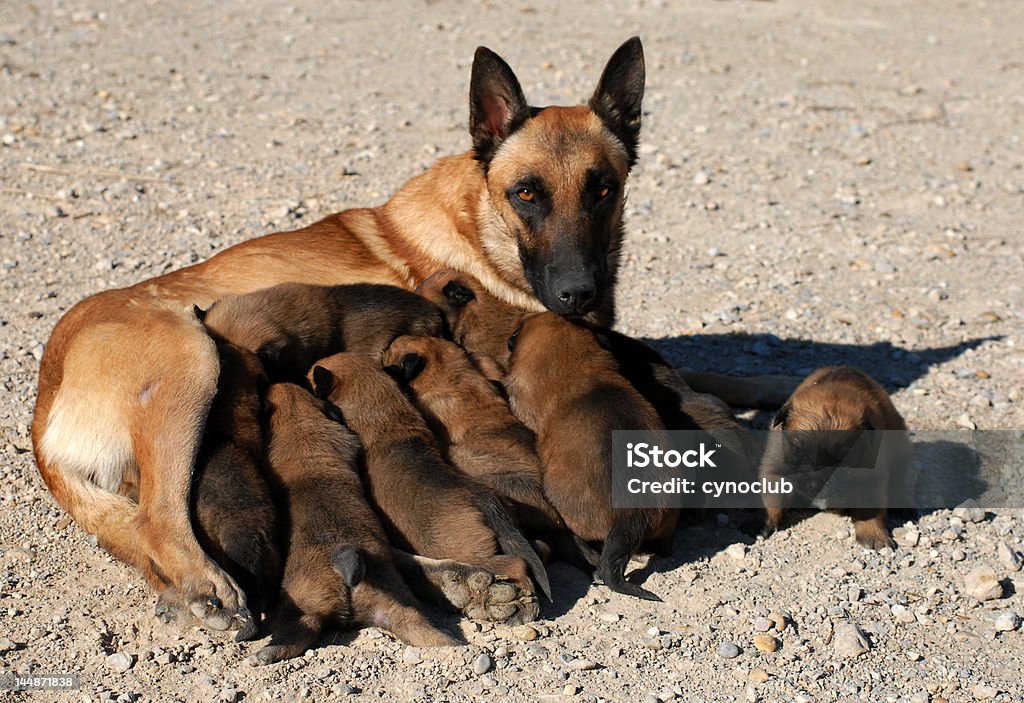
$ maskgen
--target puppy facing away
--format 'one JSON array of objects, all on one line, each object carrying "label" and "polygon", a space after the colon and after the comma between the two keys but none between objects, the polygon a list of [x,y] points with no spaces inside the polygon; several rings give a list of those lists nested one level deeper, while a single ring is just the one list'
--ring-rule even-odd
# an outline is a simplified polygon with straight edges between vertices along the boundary
[{"label": "puppy facing away", "polygon": [[349,427],[359,436],[364,448],[365,473],[371,498],[382,515],[394,546],[429,558],[457,560],[509,577],[532,599],[516,617],[533,618],[539,612],[528,570],[542,590],[550,599],[548,578],[540,559],[513,523],[499,498],[483,485],[467,478],[444,460],[426,422],[390,376],[373,360],[360,354],[340,353],[319,361],[309,374],[316,395],[339,406]]},{"label": "puppy facing away", "polygon": [[536,452],[534,434],[513,416],[507,402],[495,386],[485,378],[460,346],[443,339],[430,337],[402,336],[395,340],[384,354],[384,366],[411,389],[415,405],[435,432],[442,452],[453,466],[484,484],[511,503],[518,521],[530,535],[545,536],[564,526],[557,513],[544,496],[542,471]]},{"label": "puppy facing away", "polygon": [[228,341],[255,352],[275,380],[302,380],[316,360],[340,351],[358,352],[378,359],[390,342],[402,334],[434,336],[444,333],[445,325],[441,310],[417,294],[397,287],[377,284],[359,284],[328,286],[285,283],[247,294],[221,298],[199,316],[214,339]]},{"label": "puppy facing away", "polygon": [[366,501],[357,469],[360,442],[344,424],[336,407],[317,399],[298,385],[283,383],[270,386],[269,397],[268,461],[272,479],[286,506],[288,549],[279,604],[273,618],[271,643],[249,658],[252,664],[267,664],[300,655],[315,643],[324,626],[358,624],[382,627],[412,646],[449,646],[456,641],[430,624],[393,563],[390,546],[375,513]]},{"label": "puppy facing away", "polygon": [[630,557],[648,540],[659,542],[662,553],[669,549],[680,511],[661,508],[639,509],[615,509],[612,505],[611,447],[613,430],[664,430],[663,424],[655,410],[619,372],[618,362],[594,330],[573,323],[551,312],[527,317],[518,332],[509,340],[512,351],[506,385],[513,413],[537,434],[537,446],[544,472],[544,491],[571,531],[584,540],[604,542],[596,574],[614,591],[656,601],[656,595],[626,580],[625,571]]},{"label": "puppy facing away", "polygon": [[[228,572],[244,590],[253,615],[238,633],[237,640],[251,639],[257,634],[260,614],[271,608],[281,574],[281,567],[275,511],[264,473],[264,440],[261,424],[263,398],[268,382],[260,362],[252,352],[230,344],[219,344],[220,369],[217,392],[209,413],[199,453],[193,495],[192,522],[200,543],[209,556]],[[158,600],[157,616],[166,621],[174,618],[181,608],[180,597],[171,589],[165,589]]]},{"label": "puppy facing away", "polygon": [[[818,496],[817,505],[828,510],[830,493],[843,492],[842,498],[850,500],[854,493],[867,506],[838,510],[853,519],[856,539],[860,544],[873,549],[895,546],[885,525],[891,492],[902,490],[901,480],[910,458],[910,446],[905,424],[885,390],[865,373],[850,366],[820,368],[806,378],[775,416],[767,444],[760,468],[760,477],[773,480],[785,477]],[[837,466],[859,466],[863,464],[880,472],[864,482],[836,488],[827,483]],[[763,534],[770,535],[780,527],[787,507],[784,496],[765,493],[766,516]]]}]

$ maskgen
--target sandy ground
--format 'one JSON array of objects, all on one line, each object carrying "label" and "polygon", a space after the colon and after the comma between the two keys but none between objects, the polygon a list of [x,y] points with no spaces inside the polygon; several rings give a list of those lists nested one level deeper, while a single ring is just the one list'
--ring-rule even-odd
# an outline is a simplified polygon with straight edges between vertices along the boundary
[{"label": "sandy ground", "polygon": [[[648,82],[641,162],[630,182],[627,258],[620,290],[621,330],[651,339],[678,363],[736,373],[799,372],[837,361],[859,364],[887,385],[913,428],[1024,428],[1022,292],[1024,177],[1024,4],[1014,0],[881,2],[509,2],[308,2],[81,2],[0,3],[0,355],[2,435],[0,443],[0,672],[78,674],[80,692],[0,694],[3,700],[234,701],[412,700],[821,701],[1022,700],[1024,577],[1018,568],[1024,533],[1020,510],[933,512],[900,533],[896,552],[869,553],[854,545],[847,520],[822,514],[756,543],[737,530],[737,516],[711,516],[707,524],[681,530],[673,559],[655,561],[645,584],[666,602],[642,603],[612,594],[560,564],[552,569],[556,598],[532,632],[473,625],[439,614],[438,621],[467,638],[468,647],[438,651],[406,650],[377,630],[341,634],[303,659],[259,671],[244,665],[245,649],[217,635],[169,629],[151,617],[153,598],[138,575],[106,555],[54,505],[33,467],[28,432],[41,350],[60,314],[88,294],[180,267],[248,237],[298,225],[348,206],[378,203],[439,156],[468,148],[466,95],[473,48],[485,43],[510,61],[534,104],[568,103],[587,98],[607,57],[628,35],[641,34],[647,51]],[[987,565],[1001,582],[997,598],[981,602],[969,596],[963,577]],[[782,646],[773,653],[757,649],[756,634],[767,634]]]}]

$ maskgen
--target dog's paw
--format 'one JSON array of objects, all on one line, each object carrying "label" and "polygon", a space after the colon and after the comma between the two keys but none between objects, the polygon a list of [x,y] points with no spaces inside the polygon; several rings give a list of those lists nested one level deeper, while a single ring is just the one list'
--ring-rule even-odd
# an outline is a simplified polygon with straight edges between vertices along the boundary
[{"label": "dog's paw", "polygon": [[[182,593],[183,603],[195,618],[202,626],[215,631],[224,631],[232,629],[250,630],[253,616],[245,604],[243,596],[239,598],[240,591],[235,591],[231,584],[225,584],[218,590],[210,580],[197,580],[187,583]],[[219,595],[222,591],[225,595],[224,599]]]},{"label": "dog's paw", "polygon": [[464,564],[453,564],[442,573],[441,589],[451,604],[473,620],[505,623],[514,625],[536,620],[540,610],[539,602],[535,594],[521,588],[511,580],[493,574],[485,569]]}]

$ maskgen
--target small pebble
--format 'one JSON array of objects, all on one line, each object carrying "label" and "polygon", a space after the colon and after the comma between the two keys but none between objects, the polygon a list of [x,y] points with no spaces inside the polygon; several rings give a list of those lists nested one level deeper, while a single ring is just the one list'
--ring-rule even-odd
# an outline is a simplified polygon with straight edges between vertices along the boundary
[{"label": "small pebble", "polygon": [[717,655],[725,659],[732,659],[740,655],[740,650],[738,646],[731,642],[725,642],[718,646]]},{"label": "small pebble", "polygon": [[422,655],[419,649],[414,647],[411,647],[406,649],[403,655],[403,662],[410,665],[417,665],[423,661]]},{"label": "small pebble", "polygon": [[1006,541],[1000,541],[997,547],[997,554],[1000,564],[1011,571],[1020,571],[1024,562],[1018,552],[1009,546]]},{"label": "small pebble", "polygon": [[522,641],[533,641],[539,638],[539,631],[528,625],[521,625],[515,627],[513,630],[513,635],[518,639]]},{"label": "small pebble", "polygon": [[862,630],[854,623],[844,623],[835,628],[832,645],[837,654],[847,657],[854,657],[859,656],[869,651],[870,644]]},{"label": "small pebble", "polygon": [[493,668],[493,661],[491,657],[488,653],[484,652],[479,655],[474,661],[473,666],[473,670],[475,674],[480,675],[487,673]]},{"label": "small pebble", "polygon": [[975,569],[964,577],[964,591],[970,597],[982,602],[1001,598],[1003,594],[1003,588],[994,569],[986,565]]},{"label": "small pebble", "polygon": [[118,673],[125,673],[131,668],[134,663],[133,657],[129,654],[121,652],[117,652],[108,656],[106,661],[109,668]]},{"label": "small pebble", "polygon": [[1015,630],[1021,625],[1021,618],[1016,612],[1010,611],[1002,611],[997,614],[994,621],[994,627],[997,632],[1006,632]]},{"label": "small pebble", "polygon": [[221,690],[219,694],[219,699],[228,703],[234,703],[240,699],[240,694],[238,690],[232,687],[228,687]]},{"label": "small pebble", "polygon": [[772,636],[768,635],[757,635],[753,637],[753,643],[756,649],[761,652],[772,653],[778,650],[780,645],[779,640]]}]

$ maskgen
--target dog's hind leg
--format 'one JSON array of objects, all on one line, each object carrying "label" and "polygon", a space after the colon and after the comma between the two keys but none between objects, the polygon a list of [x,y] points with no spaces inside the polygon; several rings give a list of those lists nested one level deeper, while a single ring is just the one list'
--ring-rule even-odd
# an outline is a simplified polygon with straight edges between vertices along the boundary
[{"label": "dog's hind leg", "polygon": [[190,520],[189,504],[195,461],[209,407],[216,392],[219,362],[214,343],[199,326],[186,317],[169,313],[150,318],[147,331],[160,341],[158,353],[143,350],[141,361],[149,371],[146,380],[137,388],[129,417],[134,453],[141,475],[139,513],[136,522],[141,543],[158,569],[171,584],[180,590],[188,607],[199,620],[213,629],[227,629],[236,618],[244,626],[250,618],[243,591],[229,575],[204,553],[198,542]]}]

